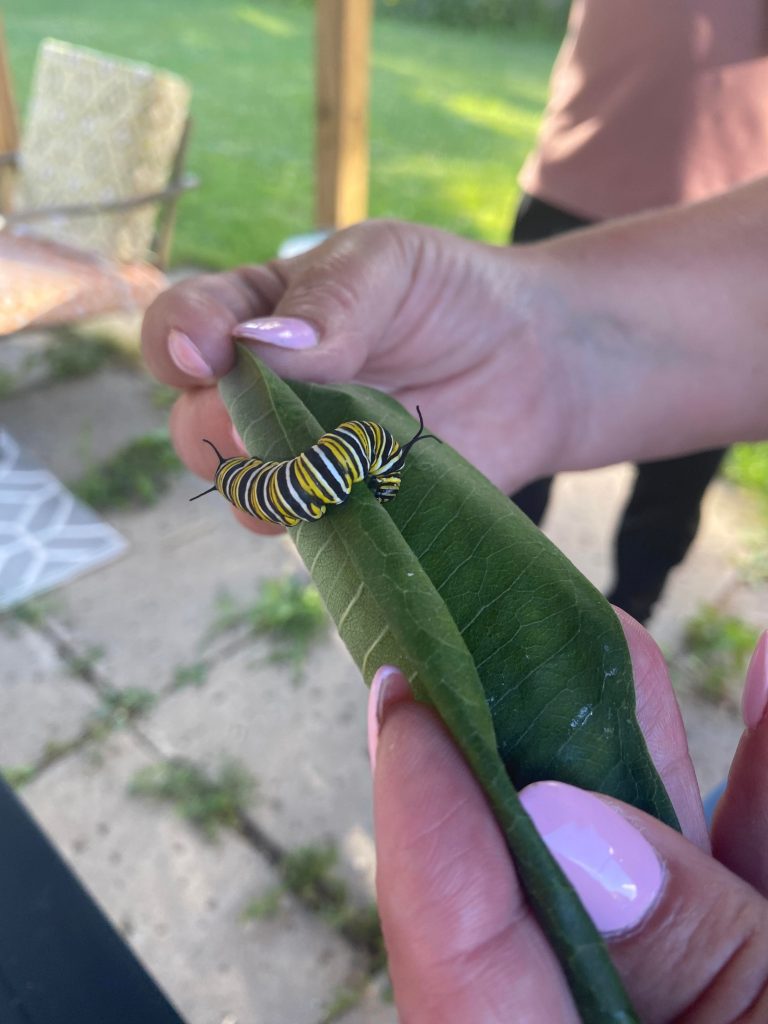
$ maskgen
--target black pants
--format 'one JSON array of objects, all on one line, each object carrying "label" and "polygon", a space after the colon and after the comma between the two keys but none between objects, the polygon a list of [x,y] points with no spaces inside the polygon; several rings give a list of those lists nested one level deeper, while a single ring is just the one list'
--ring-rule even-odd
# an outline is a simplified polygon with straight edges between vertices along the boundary
[{"label": "black pants", "polygon": [[[624,510],[617,534],[615,582],[607,598],[642,622],[647,621],[661,593],[670,570],[683,559],[696,534],[700,518],[700,506],[705,490],[718,469],[726,449],[718,449],[687,456],[638,465],[633,491]],[[590,222],[527,195],[521,201],[510,240],[516,244],[536,241],[587,226]],[[513,495],[512,499],[536,524],[540,523],[546,509],[553,478],[546,478],[534,482]]]},{"label": "black pants", "polygon": [[0,778],[0,1024],[184,1024],[177,1013],[122,940],[5,783]]}]

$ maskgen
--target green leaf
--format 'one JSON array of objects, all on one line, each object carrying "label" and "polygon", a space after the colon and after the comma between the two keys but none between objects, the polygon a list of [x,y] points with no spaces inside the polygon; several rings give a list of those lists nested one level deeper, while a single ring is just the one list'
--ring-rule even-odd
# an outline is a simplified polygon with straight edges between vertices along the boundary
[{"label": "green leaf", "polygon": [[[582,1014],[592,1022],[635,1019],[598,934],[519,803],[515,790],[536,779],[557,779],[617,796],[678,826],[671,804],[650,759],[634,713],[634,693],[629,656],[618,620],[603,598],[504,496],[448,446],[425,441],[410,452],[399,497],[384,509],[364,486],[354,487],[350,500],[315,523],[303,523],[289,532],[367,682],[382,663],[398,664],[410,678],[417,697],[434,704],[490,798],[533,906],[558,955]],[[237,366],[221,384],[222,393],[248,450],[264,458],[289,458],[347,418],[369,418],[381,422],[401,441],[414,435],[414,421],[396,402],[380,393],[356,386],[330,388],[299,382],[282,382],[242,348]]]}]

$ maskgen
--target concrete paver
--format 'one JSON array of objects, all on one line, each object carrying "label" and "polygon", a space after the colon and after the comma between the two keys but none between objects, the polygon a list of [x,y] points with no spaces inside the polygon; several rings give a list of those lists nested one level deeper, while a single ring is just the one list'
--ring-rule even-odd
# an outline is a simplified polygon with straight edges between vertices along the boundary
[{"label": "concrete paver", "polygon": [[29,389],[2,399],[2,415],[4,426],[31,453],[67,484],[78,478],[94,464],[108,457],[132,439],[164,427],[167,421],[167,412],[157,408],[152,399],[152,385],[146,377],[129,369],[108,368],[91,377],[53,382],[43,387]]},{"label": "concrete paver", "polygon": [[171,684],[176,668],[198,661],[207,650],[216,650],[216,641],[209,635],[217,614],[216,597],[226,590],[244,603],[256,596],[264,579],[298,571],[300,565],[284,540],[260,538],[234,525],[228,506],[218,495],[191,505],[187,499],[201,488],[198,478],[186,473],[155,506],[140,511],[110,516],[111,522],[129,539],[130,549],[126,556],[99,571],[72,582],[61,593],[61,620],[73,642],[82,648],[97,645],[105,651],[98,665],[114,688],[141,687],[156,692]]},{"label": "concrete paver", "polygon": [[695,767],[700,790],[704,796],[725,779],[744,727],[739,714],[732,708],[715,706],[711,703],[692,696],[684,696],[679,700],[687,734],[689,750]]},{"label": "concrete paver", "polygon": [[142,729],[164,751],[182,753],[204,765],[215,766],[224,752],[242,762],[257,779],[259,788],[250,810],[262,828],[287,850],[332,841],[339,852],[339,869],[359,899],[372,900],[374,863],[371,812],[371,784],[366,742],[366,689],[349,655],[335,636],[313,647],[302,684],[293,683],[291,669],[265,661],[266,645],[254,644],[217,664],[203,688],[182,690],[169,697],[143,722]]},{"label": "concrete paver", "polygon": [[[734,487],[716,480],[708,489],[703,506],[701,528],[683,563],[672,571],[663,595],[649,625],[651,633],[665,652],[672,655],[679,647],[684,624],[700,610],[702,604],[715,602],[734,587],[739,579],[736,566],[744,548],[746,502]],[[556,482],[551,508],[543,525],[548,536],[601,591],[606,592],[613,581],[613,543],[621,512],[628,498],[634,474],[628,463],[588,472],[559,474]]]},{"label": "concrete paver", "polygon": [[95,691],[67,669],[51,641],[38,631],[21,622],[8,621],[0,627],[0,662],[2,674],[0,689],[0,768],[20,768],[33,766],[53,746],[73,741],[100,707],[100,700]]},{"label": "concrete paver", "polygon": [[398,1018],[388,978],[385,974],[373,980],[366,989],[360,1001],[355,1007],[338,1019],[338,1024],[397,1024]]},{"label": "concrete paver", "polygon": [[25,803],[190,1024],[276,1024],[316,1024],[355,968],[351,951],[324,923],[286,898],[278,916],[271,920],[241,920],[248,902],[277,883],[276,873],[256,850],[235,834],[227,833],[216,843],[206,841],[167,806],[128,795],[127,789],[135,772],[153,759],[143,745],[126,731],[63,760],[22,791]]},{"label": "concrete paver", "polygon": [[[271,663],[269,641],[209,636],[218,594],[225,589],[247,603],[265,579],[295,573],[300,564],[289,542],[254,537],[233,524],[227,505],[215,495],[190,505],[187,499],[201,488],[197,479],[185,473],[153,508],[109,516],[132,544],[127,556],[56,591],[52,621],[76,654],[102,647],[96,666],[100,679],[114,688],[140,687],[156,693],[160,700],[134,727],[58,760],[21,791],[30,808],[192,1024],[317,1024],[359,965],[352,949],[319,918],[286,897],[276,918],[243,922],[242,909],[279,880],[259,849],[230,831],[212,846],[179,818],[174,808],[129,797],[126,789],[135,769],[161,756],[182,755],[213,770],[229,757],[241,761],[259,782],[247,813],[267,837],[285,850],[332,841],[340,854],[339,870],[362,903],[373,896],[374,855],[365,731],[366,691],[349,656],[333,635],[313,645],[302,683],[294,684],[292,668]],[[3,421],[14,435],[66,481],[133,438],[165,423],[166,415],[152,404],[150,380],[129,370],[110,368],[87,380],[53,383],[3,401]],[[0,767],[34,761],[49,743],[70,740],[100,705],[98,692],[69,669],[45,634],[21,625],[14,634],[1,635],[3,682],[0,692]],[[685,624],[704,602],[714,602],[763,628],[768,587],[745,583],[737,566],[751,525],[742,495],[719,482],[707,494],[701,532],[684,565],[676,570],[650,626],[664,651],[676,656]],[[555,542],[601,590],[610,582],[611,536],[632,479],[630,466],[560,476],[545,528]],[[678,693],[702,790],[723,779],[742,728],[735,705],[715,707],[683,684]],[[338,1018],[345,1024],[393,1024],[397,1016],[380,983],[370,985],[359,1004]],[[176,669],[204,658],[211,666],[203,685],[168,692]]]}]

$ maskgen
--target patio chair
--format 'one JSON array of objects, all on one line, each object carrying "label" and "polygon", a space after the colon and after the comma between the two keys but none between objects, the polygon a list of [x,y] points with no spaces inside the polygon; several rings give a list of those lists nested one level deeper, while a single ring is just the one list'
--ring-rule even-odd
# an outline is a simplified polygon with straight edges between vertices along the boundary
[{"label": "patio chair", "polygon": [[182,171],[189,129],[189,85],[168,72],[55,40],[44,40],[39,50],[28,109],[19,140],[6,53],[0,37],[0,337],[28,326],[57,325],[108,312],[142,309],[167,285],[165,274],[178,198],[198,182]]}]

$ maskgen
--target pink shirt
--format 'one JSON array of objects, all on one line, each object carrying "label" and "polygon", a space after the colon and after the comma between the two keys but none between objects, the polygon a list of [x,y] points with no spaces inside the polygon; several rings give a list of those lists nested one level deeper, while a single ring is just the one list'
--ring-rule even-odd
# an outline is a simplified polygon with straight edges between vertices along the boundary
[{"label": "pink shirt", "polygon": [[549,99],[535,152],[527,160],[519,177],[523,190],[579,216],[599,220],[665,205],[706,198],[768,172],[768,0],[573,0],[568,30],[553,71]]}]

